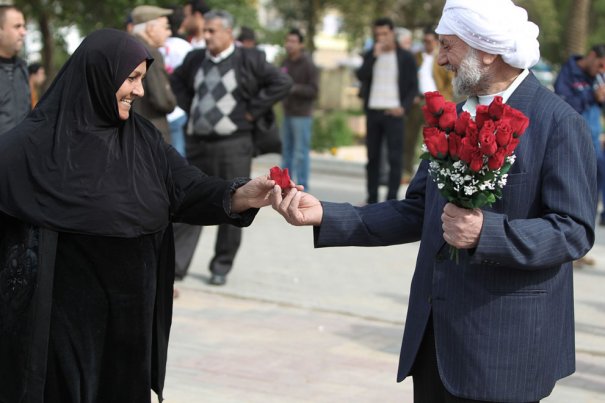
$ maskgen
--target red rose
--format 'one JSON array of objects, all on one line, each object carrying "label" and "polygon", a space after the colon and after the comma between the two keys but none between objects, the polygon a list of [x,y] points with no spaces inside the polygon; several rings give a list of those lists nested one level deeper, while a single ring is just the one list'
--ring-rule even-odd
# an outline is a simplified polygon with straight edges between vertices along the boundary
[{"label": "red rose", "polygon": [[488,106],[484,105],[478,105],[476,109],[476,114],[475,121],[478,128],[480,129],[482,128],[485,121],[491,121],[491,119],[489,115]]},{"label": "red rose", "polygon": [[437,115],[441,114],[446,103],[445,98],[437,91],[432,92],[428,92],[424,93],[426,106],[428,111],[433,115]]},{"label": "red rose", "polygon": [[471,162],[470,165],[470,169],[475,172],[476,172],[480,171],[483,166],[483,156],[479,156],[481,157],[474,157]]},{"label": "red rose", "polygon": [[471,121],[471,115],[467,111],[463,111],[458,117],[455,124],[455,132],[459,135],[463,137],[466,133],[467,128],[469,124],[469,121]]},{"label": "red rose", "polygon": [[500,119],[503,115],[505,108],[505,104],[503,104],[501,96],[496,96],[490,104],[488,108],[488,112],[491,118],[495,120],[496,120]]},{"label": "red rose", "polygon": [[515,109],[511,109],[510,114],[510,125],[513,132],[513,136],[516,138],[521,136],[527,128],[529,124],[529,119],[520,111]]},{"label": "red rose", "polygon": [[504,163],[506,155],[506,150],[505,148],[501,148],[488,159],[488,168],[491,170],[496,170],[501,168]]},{"label": "red rose", "polygon": [[425,127],[427,126],[423,127],[423,136],[426,142],[427,139],[432,137],[438,135],[440,131],[439,128],[435,127]]},{"label": "red rose", "polygon": [[458,159],[460,151],[462,139],[460,136],[454,133],[450,133],[448,139],[449,152],[450,156],[454,159]]},{"label": "red rose", "polygon": [[506,147],[505,147],[507,156],[508,155],[512,155],[515,149],[519,143],[520,142],[519,138],[514,138],[514,136]]},{"label": "red rose", "polygon": [[425,143],[429,151],[434,158],[442,159],[446,157],[448,153],[448,140],[446,134],[442,131],[438,131],[437,134],[431,135],[425,138]]},{"label": "red rose", "polygon": [[481,152],[486,155],[489,156],[496,152],[497,148],[496,138],[494,133],[495,127],[494,122],[490,120],[484,122],[484,124],[479,134],[479,140]]},{"label": "red rose", "polygon": [[469,137],[462,138],[458,152],[460,159],[465,162],[470,164],[472,160],[474,154],[479,151],[477,145],[476,141],[475,141]]},{"label": "red rose", "polygon": [[496,139],[498,146],[502,147],[508,145],[512,138],[512,130],[508,122],[504,120],[499,120],[496,125]]},{"label": "red rose", "polygon": [[274,180],[282,189],[286,189],[291,187],[290,184],[291,180],[288,171],[288,167],[282,170],[279,166],[275,166],[270,169],[270,179]]},{"label": "red rose", "polygon": [[477,143],[478,139],[478,129],[476,124],[474,120],[470,120],[467,127],[466,132],[466,137],[468,137],[475,143]]},{"label": "red rose", "polygon": [[429,109],[427,105],[425,105],[421,107],[425,120],[426,124],[429,126],[437,126],[439,123],[439,117],[432,113]]},{"label": "red rose", "polygon": [[453,130],[456,122],[457,117],[456,106],[453,102],[447,102],[446,103],[443,109],[443,112],[439,119],[439,127],[447,132]]}]

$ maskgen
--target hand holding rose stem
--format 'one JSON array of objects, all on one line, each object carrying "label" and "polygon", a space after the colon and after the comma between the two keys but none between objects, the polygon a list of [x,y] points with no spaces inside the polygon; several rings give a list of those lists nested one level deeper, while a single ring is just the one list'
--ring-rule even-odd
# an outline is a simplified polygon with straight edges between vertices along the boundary
[{"label": "hand holding rose stem", "polygon": [[287,169],[282,170],[278,167],[272,167],[270,177],[274,179],[276,183],[270,196],[272,207],[285,218],[287,222],[295,226],[312,225],[320,225],[323,217],[323,209],[319,200],[309,194],[302,191],[305,187],[295,184],[289,177]]}]

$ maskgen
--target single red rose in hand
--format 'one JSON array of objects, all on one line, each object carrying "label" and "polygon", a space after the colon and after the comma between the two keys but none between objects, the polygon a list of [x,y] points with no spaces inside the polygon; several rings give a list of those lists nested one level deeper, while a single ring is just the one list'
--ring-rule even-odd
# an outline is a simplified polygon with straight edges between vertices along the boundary
[{"label": "single red rose in hand", "polygon": [[491,118],[496,120],[500,119],[503,115],[505,110],[505,104],[503,104],[502,100],[504,99],[500,96],[496,96],[490,104],[488,108],[488,113]]},{"label": "single red rose in hand", "polygon": [[270,179],[274,180],[282,189],[287,189],[291,187],[290,183],[291,181],[288,171],[288,167],[282,170],[279,166],[275,166],[270,169]]},{"label": "single red rose in hand", "polygon": [[470,113],[466,111],[465,111],[461,113],[456,121],[455,126],[455,132],[460,136],[464,137],[466,133],[467,127],[469,126],[469,122],[473,120],[472,119]]},{"label": "single red rose in hand", "polygon": [[444,97],[437,91],[433,92],[427,92],[423,95],[425,95],[425,101],[428,112],[434,115],[440,115],[445,107],[446,101]]},{"label": "single red rose in hand", "polygon": [[510,124],[513,131],[513,135],[516,139],[521,136],[527,128],[529,124],[529,120],[521,111],[514,109],[510,109]]},{"label": "single red rose in hand", "polygon": [[488,106],[486,105],[478,105],[476,109],[476,113],[475,122],[479,130],[480,129],[482,128],[485,121],[491,121],[489,114]]},{"label": "single red rose in hand", "polygon": [[443,109],[443,112],[439,119],[439,126],[443,131],[449,132],[454,129],[457,118],[456,104],[447,101]]},{"label": "single red rose in hand", "polygon": [[506,156],[506,149],[504,148],[499,148],[488,160],[488,168],[491,170],[495,170],[499,169],[503,166]]},{"label": "single red rose in hand", "polygon": [[437,126],[439,123],[439,119],[438,115],[433,114],[429,109],[427,105],[425,105],[421,108],[427,125],[430,126]]}]

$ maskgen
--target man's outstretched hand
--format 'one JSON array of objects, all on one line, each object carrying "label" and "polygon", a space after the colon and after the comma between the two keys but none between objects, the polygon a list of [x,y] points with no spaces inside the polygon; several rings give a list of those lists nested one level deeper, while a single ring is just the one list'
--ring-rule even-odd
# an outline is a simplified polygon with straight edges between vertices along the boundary
[{"label": "man's outstretched hand", "polygon": [[296,226],[311,225],[317,226],[320,225],[323,217],[323,208],[319,200],[310,194],[303,192],[301,186],[297,186],[286,190],[282,193],[281,186],[275,185],[272,190],[270,196],[272,207],[284,217],[288,223]]}]

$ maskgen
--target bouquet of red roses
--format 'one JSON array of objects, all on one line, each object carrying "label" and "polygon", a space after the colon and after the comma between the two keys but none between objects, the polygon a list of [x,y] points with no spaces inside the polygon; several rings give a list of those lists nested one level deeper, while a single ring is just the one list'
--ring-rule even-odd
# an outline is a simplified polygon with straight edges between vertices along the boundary
[{"label": "bouquet of red roses", "polygon": [[[478,105],[474,121],[468,112],[462,112],[458,117],[455,103],[449,102],[438,92],[426,92],[425,96],[426,104],[422,109],[426,122],[423,132],[424,141],[422,159],[430,161],[428,171],[440,192],[448,201],[460,207],[471,209],[493,204],[496,200],[502,197],[502,189],[506,184],[507,174],[515,159],[514,151],[529,123],[529,119],[521,112],[503,103],[501,96],[496,96],[489,106]],[[458,250],[452,247],[449,254],[458,261]]]}]

